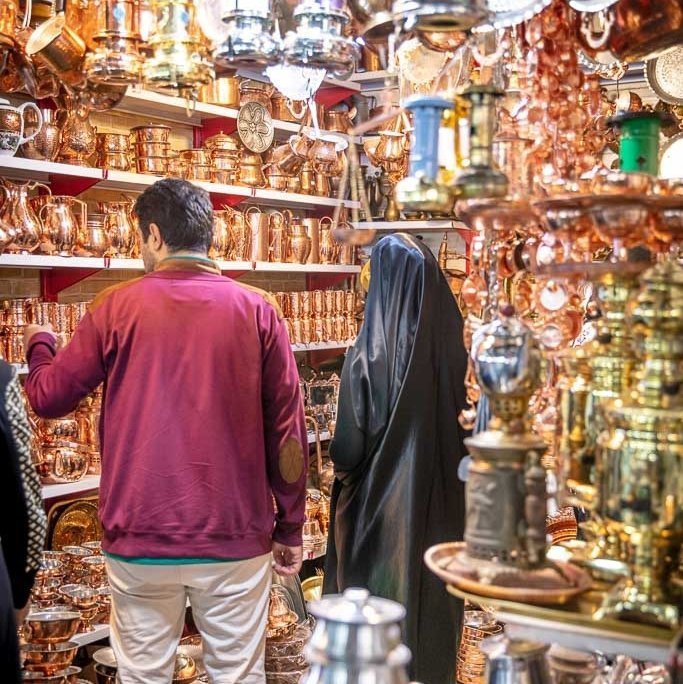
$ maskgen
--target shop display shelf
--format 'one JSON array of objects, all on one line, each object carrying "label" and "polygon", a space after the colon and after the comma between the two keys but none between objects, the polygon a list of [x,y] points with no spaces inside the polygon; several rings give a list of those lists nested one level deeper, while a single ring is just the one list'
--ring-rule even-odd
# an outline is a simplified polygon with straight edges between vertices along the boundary
[{"label": "shop display shelf", "polygon": [[98,489],[100,482],[100,475],[89,475],[75,482],[60,484],[51,484],[43,485],[41,489],[42,498],[47,500],[66,495]]},{"label": "shop display shelf", "polygon": [[[90,257],[69,257],[28,254],[0,254],[0,267],[7,268],[28,268],[43,269],[56,268],[128,270],[143,270],[143,263],[141,259]],[[360,272],[360,266],[354,265],[301,264],[239,261],[221,261],[217,262],[222,270],[227,272],[242,271],[277,272],[312,273],[346,273],[351,274]]]},{"label": "shop display shelf", "polygon": [[302,352],[337,349],[347,349],[353,342],[319,342],[321,343],[299,344],[291,344],[293,352]]},{"label": "shop display shelf", "polygon": [[471,234],[474,232],[463,222],[453,219],[435,219],[433,220],[419,220],[385,221],[380,220],[372,221],[363,221],[359,222],[354,226],[358,230],[375,230],[379,232],[414,232],[423,233],[434,232],[441,233],[451,231],[460,231]]},{"label": "shop display shelf", "polygon": [[94,625],[94,629],[91,631],[77,634],[70,640],[76,643],[80,646],[84,646],[110,637],[110,626],[107,622],[106,624],[100,624]]},{"label": "shop display shelf", "polygon": [[487,598],[461,591],[452,586],[447,586],[449,593],[476,605],[495,611],[496,619],[505,624],[506,634],[510,637],[560,645],[569,649],[599,651],[609,655],[623,654],[638,660],[653,662],[667,662],[678,639],[675,631],[639,623],[612,619],[595,620],[593,616],[602,599],[602,595],[594,591],[583,594],[565,607],[544,607]]},{"label": "shop display shelf", "polygon": [[[13,157],[0,157],[0,175],[22,180],[37,180],[48,183],[58,183],[59,189],[58,194],[78,194],[95,185],[100,189],[120,191],[134,193],[141,192],[161,178],[157,176],[112,170],[106,171],[101,169]],[[342,204],[349,208],[359,208],[361,203],[350,200],[340,200],[330,197],[323,197],[241,186],[196,181],[195,184],[203,188],[213,196],[215,203],[236,204],[247,200],[254,204],[295,208],[321,208],[336,207]]]},{"label": "shop display shelf", "polygon": [[[121,102],[117,105],[116,110],[153,119],[176,123],[181,125],[197,127],[202,125],[204,121],[214,119],[225,119],[232,122],[236,121],[239,110],[235,108],[200,102],[190,103],[184,98],[165,94],[141,88],[130,87]],[[273,125],[276,132],[295,133],[300,130],[300,123],[273,119]],[[352,137],[353,142],[360,143],[360,137]],[[346,84],[353,89],[359,88],[354,84]],[[226,133],[233,126],[226,124]],[[343,136],[350,139],[352,136]]]}]

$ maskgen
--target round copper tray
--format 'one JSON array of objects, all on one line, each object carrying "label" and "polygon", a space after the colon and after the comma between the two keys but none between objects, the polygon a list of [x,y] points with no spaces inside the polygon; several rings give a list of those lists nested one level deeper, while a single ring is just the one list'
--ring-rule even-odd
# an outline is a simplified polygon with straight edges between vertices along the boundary
[{"label": "round copper tray", "polygon": [[425,554],[425,561],[430,570],[446,583],[468,593],[501,600],[514,601],[534,605],[562,605],[579,594],[591,588],[592,580],[588,573],[569,563],[553,563],[557,568],[562,570],[575,581],[575,585],[561,589],[555,589],[520,587],[505,587],[482,583],[460,572],[454,564],[456,557],[465,551],[465,542],[448,542],[431,547]]}]

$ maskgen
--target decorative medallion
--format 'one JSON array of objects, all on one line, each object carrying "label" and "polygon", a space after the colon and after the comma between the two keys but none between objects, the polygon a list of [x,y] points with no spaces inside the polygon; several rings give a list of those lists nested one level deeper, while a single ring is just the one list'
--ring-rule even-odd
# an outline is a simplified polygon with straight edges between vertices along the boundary
[{"label": "decorative medallion", "polygon": [[237,130],[241,141],[248,150],[255,153],[264,153],[271,145],[274,138],[274,130],[272,118],[265,106],[260,103],[252,101],[247,103],[240,108],[237,120]]},{"label": "decorative medallion", "polygon": [[646,61],[645,75],[649,86],[659,99],[669,104],[678,105],[683,105],[683,46],[679,46],[656,58]]},{"label": "decorative medallion", "polygon": [[86,500],[78,500],[60,511],[57,515],[52,534],[50,548],[54,550],[60,550],[65,546],[73,545],[77,546],[86,541],[93,541],[101,539],[102,533],[98,518],[98,509],[96,503]]}]

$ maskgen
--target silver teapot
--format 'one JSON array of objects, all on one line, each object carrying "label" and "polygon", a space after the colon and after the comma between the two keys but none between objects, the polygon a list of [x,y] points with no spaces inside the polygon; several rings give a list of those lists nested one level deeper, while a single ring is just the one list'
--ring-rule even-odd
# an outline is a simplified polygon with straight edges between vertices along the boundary
[{"label": "silver teapot", "polygon": [[350,18],[344,7],[334,0],[302,0],[293,12],[297,25],[295,31],[289,31],[284,40],[284,57],[286,62],[294,65],[324,68],[330,71],[338,78],[345,79],[351,76],[360,57],[360,47],[350,38],[344,37],[343,31]]},{"label": "silver teapot", "polygon": [[247,9],[233,9],[223,15],[222,19],[226,26],[227,39],[217,47],[213,54],[215,62],[218,67],[261,67],[275,64],[280,62],[282,57],[282,40],[274,32],[270,12],[255,7]]},{"label": "silver teapot", "polygon": [[549,645],[527,641],[510,639],[503,634],[486,638],[481,642],[480,649],[487,655],[487,669],[485,679],[489,684],[527,684],[532,682],[536,684],[552,684],[553,680],[551,675],[546,657]]},{"label": "silver teapot", "polygon": [[400,623],[405,616],[405,609],[399,604],[389,600],[372,597],[366,589],[349,588],[341,595],[327,596],[311,605],[310,612],[318,619],[306,651],[307,658],[311,665],[310,673],[303,679],[303,684],[407,684],[409,680],[405,669],[411,657],[408,648],[401,644]]}]

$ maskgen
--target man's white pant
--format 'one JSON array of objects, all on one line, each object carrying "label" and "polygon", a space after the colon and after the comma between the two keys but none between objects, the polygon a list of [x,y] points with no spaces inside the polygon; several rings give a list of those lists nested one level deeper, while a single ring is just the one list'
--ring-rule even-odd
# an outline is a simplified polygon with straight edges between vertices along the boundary
[{"label": "man's white pant", "polygon": [[176,565],[148,565],[127,563],[110,558],[105,559],[112,591],[111,642],[117,660],[119,681],[123,684],[171,684],[176,649],[182,633],[187,597],[193,610],[193,617],[202,637],[204,653],[204,664],[213,684],[265,684],[265,635],[271,578],[271,553],[248,560],[220,563]]}]

